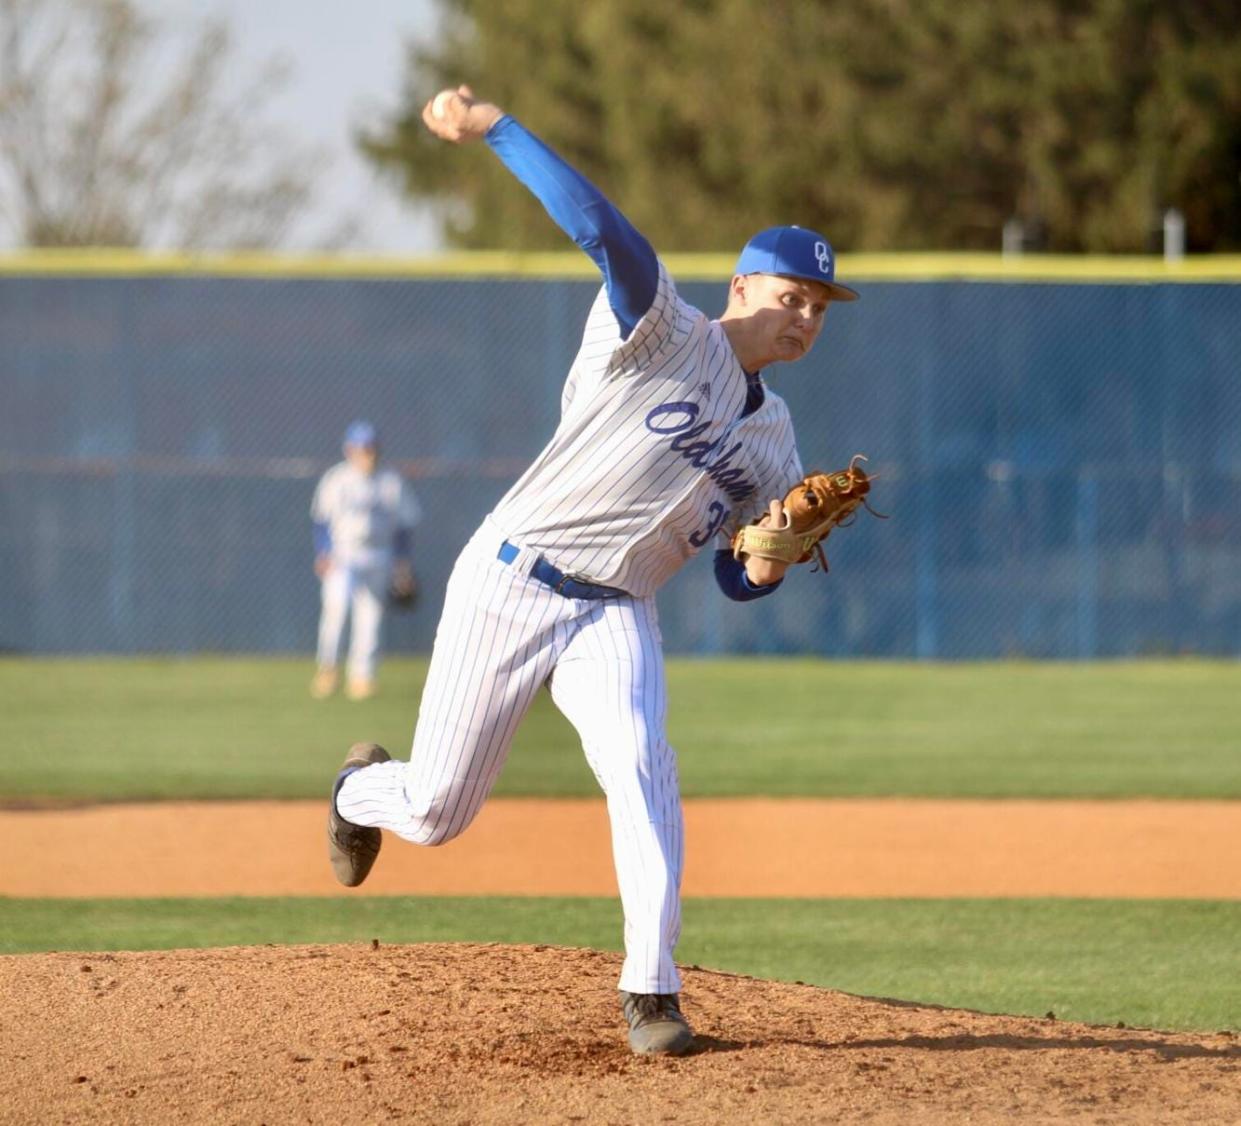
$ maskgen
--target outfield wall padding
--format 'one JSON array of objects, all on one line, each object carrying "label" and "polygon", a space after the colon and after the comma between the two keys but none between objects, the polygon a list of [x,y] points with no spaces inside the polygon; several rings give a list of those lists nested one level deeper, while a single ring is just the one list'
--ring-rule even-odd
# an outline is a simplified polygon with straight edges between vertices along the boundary
[{"label": "outfield wall padding", "polygon": [[[415,543],[426,596],[418,613],[388,622],[391,649],[429,649],[445,580],[457,548],[554,430],[561,385],[596,285],[586,276],[337,270],[146,269],[115,266],[0,269],[0,649],[21,652],[311,652],[318,609],[307,512],[316,477],[337,458],[345,424],[359,416],[379,423],[385,457],[411,477],[426,514]],[[1177,653],[1241,655],[1241,271],[1175,282],[1157,271],[1071,276],[888,276],[858,277],[862,301],[830,308],[823,337],[808,360],[768,372],[770,383],[790,404],[806,466],[834,468],[861,450],[879,475],[872,501],[890,520],[862,519],[828,541],[829,575],[797,573],[774,599],[734,606],[716,592],[707,559],[695,560],[659,596],[666,647],[676,653],[770,652],[915,659],[1004,657],[1081,658]],[[725,278],[682,282],[684,297],[715,316],[721,310]]]}]

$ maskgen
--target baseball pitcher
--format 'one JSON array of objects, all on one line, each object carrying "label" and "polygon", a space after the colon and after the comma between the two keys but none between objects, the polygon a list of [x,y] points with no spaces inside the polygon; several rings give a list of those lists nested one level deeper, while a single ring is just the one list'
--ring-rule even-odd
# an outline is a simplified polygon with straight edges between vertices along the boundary
[{"label": "baseball pitcher", "polygon": [[[542,685],[575,728],[606,799],[625,925],[625,958],[618,987],[631,1047],[638,1053],[680,1054],[694,1042],[679,1003],[680,982],[673,955],[679,932],[683,839],[676,757],[665,735],[666,692],[655,592],[696,553],[712,544],[716,581],[728,597],[743,601],[772,595],[789,566],[810,558],[807,538],[793,529],[782,499],[804,479],[788,409],[763,381],[764,368],[804,357],[816,343],[831,302],[855,300],[857,293],[836,281],[833,250],[823,235],[793,225],[764,230],[745,245],[729,285],[726,310],[715,321],[681,299],[672,278],[645,239],[605,197],[518,121],[463,87],[439,93],[422,111],[426,128],[448,143],[484,142],[598,267],[604,280],[564,383],[561,420],[549,443],[467,542],[451,575],[408,762],[393,760],[375,743],[352,746],[332,790],[328,824],[330,858],[340,882],[352,887],[367,877],[385,829],[419,845],[438,845],[462,833],[479,810],[503,766],[513,733]],[[815,493],[814,506],[832,503]]]}]

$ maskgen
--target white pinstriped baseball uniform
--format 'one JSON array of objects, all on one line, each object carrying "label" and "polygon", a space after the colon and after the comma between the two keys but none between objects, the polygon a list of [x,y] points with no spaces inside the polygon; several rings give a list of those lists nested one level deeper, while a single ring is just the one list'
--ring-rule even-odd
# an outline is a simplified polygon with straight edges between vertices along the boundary
[{"label": "white pinstriped baseball uniform", "polygon": [[338,663],[346,624],[350,617],[349,671],[351,679],[369,681],[376,675],[385,602],[394,562],[394,544],[398,532],[415,528],[422,513],[414,491],[396,471],[384,468],[368,474],[345,460],[329,468],[319,482],[312,499],[311,518],[318,526],[328,529],[332,567],[322,580],[317,659],[319,669],[334,669]]},{"label": "white pinstriped baseball uniform", "polygon": [[553,560],[560,569],[644,597],[652,594],[717,534],[766,511],[766,502],[803,477],[784,401],[767,391],[763,407],[742,419],[748,383],[721,326],[681,300],[662,266],[654,304],[627,341],[619,340],[616,318],[602,290],[589,315],[580,351],[564,388],[561,424],[549,445],[498,505],[492,518],[511,538]]},{"label": "white pinstriped baseball uniform", "polygon": [[[546,447],[468,542],[450,577],[409,761],[383,762],[345,773],[334,802],[341,817],[355,825],[386,828],[413,842],[435,846],[466,829],[497,779],[516,728],[542,685],[575,728],[607,800],[617,877],[624,910],[626,955],[618,987],[633,994],[673,994],[681,985],[672,955],[680,930],[679,885],[684,857],[676,757],[665,736],[667,700],[654,592],[690,558],[756,516],[803,476],[787,407],[741,367],[722,325],[685,303],[652,251],[602,196],[516,123],[505,117],[487,136],[496,151],[602,268],[606,284],[592,308],[564,389],[560,424]],[[626,270],[639,281],[627,288],[615,280]]]},{"label": "white pinstriped baseball uniform", "polygon": [[[665,737],[666,696],[654,592],[698,550],[761,512],[802,476],[787,407],[769,391],[757,412],[740,419],[748,382],[720,326],[681,300],[663,268],[650,313],[623,342],[604,294],[595,303],[565,388],[562,420],[552,440],[469,542],[450,578],[409,762],[373,765],[345,780],[336,803],[348,822],[387,828],[414,843],[438,844],[453,838],[472,821],[497,778],[513,735],[539,687],[548,682],[555,703],[579,732],[587,758],[608,799],[615,861],[626,921],[626,952],[619,988],[638,993],[675,993],[680,987],[672,953],[680,928],[679,885],[684,848],[675,756]],[[539,555],[567,573],[631,592],[627,597],[590,601],[565,598],[524,574]],[[512,565],[496,558],[504,540],[523,549]]]}]

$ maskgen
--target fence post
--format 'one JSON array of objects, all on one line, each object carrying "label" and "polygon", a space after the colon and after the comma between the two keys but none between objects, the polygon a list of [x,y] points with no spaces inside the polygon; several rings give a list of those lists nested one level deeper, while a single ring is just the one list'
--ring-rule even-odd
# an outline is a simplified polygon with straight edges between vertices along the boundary
[{"label": "fence post", "polygon": [[1166,614],[1166,642],[1174,652],[1183,652],[1187,646],[1187,632],[1183,625],[1188,608],[1185,603],[1190,599],[1185,570],[1185,552],[1186,528],[1189,520],[1190,498],[1188,477],[1179,463],[1171,461],[1165,464],[1163,474],[1163,521],[1164,549],[1167,581]]},{"label": "fence post", "polygon": [[115,454],[114,499],[109,606],[117,648],[120,652],[135,653],[138,647],[134,585],[138,558],[136,549],[138,513],[136,467],[138,448],[137,398],[134,373],[136,339],[134,283],[118,287],[120,296],[116,332],[120,387],[118,410],[120,442]]},{"label": "fence post", "polygon": [[1075,532],[1078,560],[1078,574],[1076,604],[1076,651],[1079,659],[1092,659],[1098,656],[1098,598],[1099,576],[1098,524],[1099,520],[1098,479],[1092,470],[1079,470],[1076,482],[1076,503]]},{"label": "fence post", "polygon": [[1002,257],[1020,257],[1023,253],[1025,233],[1023,223],[1019,218],[1013,217],[1003,223],[1002,232]]},{"label": "fence post", "polygon": [[1163,214],[1163,249],[1165,261],[1178,262],[1184,257],[1185,245],[1185,225],[1184,218],[1181,212],[1174,208],[1169,208]]},{"label": "fence post", "polygon": [[916,463],[921,471],[916,486],[916,501],[917,507],[914,586],[915,612],[915,655],[918,660],[929,660],[937,657],[939,649],[938,626],[939,597],[937,575],[938,553],[938,516],[936,510],[937,489],[932,470],[936,457],[934,446],[934,393],[935,366],[924,358],[919,367],[917,386],[918,404],[918,454]]}]

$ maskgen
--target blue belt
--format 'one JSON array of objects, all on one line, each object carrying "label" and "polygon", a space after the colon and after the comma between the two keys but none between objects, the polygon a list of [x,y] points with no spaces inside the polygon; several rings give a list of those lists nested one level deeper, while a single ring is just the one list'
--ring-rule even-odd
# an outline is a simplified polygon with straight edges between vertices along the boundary
[{"label": "blue belt", "polygon": [[[564,597],[587,600],[596,600],[623,596],[628,593],[619,589],[582,581],[566,575],[540,556],[530,571],[530,576]],[[505,564],[512,563],[518,556],[520,548],[505,540],[498,549],[497,558]]]}]

